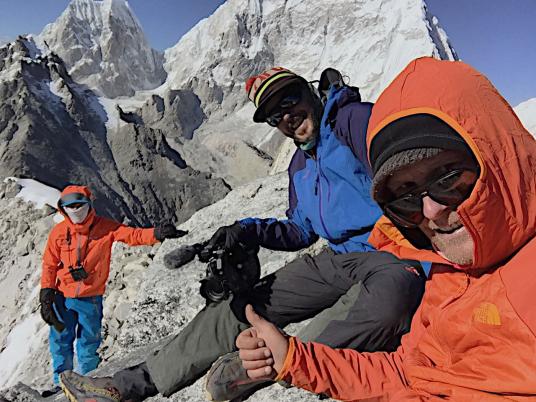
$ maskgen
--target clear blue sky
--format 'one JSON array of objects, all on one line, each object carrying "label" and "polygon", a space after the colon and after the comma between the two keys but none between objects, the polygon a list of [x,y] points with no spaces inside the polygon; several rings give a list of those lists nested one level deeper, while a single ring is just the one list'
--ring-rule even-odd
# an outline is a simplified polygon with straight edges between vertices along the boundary
[{"label": "clear blue sky", "polygon": [[[460,57],[487,75],[509,102],[514,106],[527,99],[536,97],[536,4],[536,0],[426,0],[430,11],[438,17]],[[200,19],[209,15],[225,0],[129,0],[129,4],[139,19],[152,46],[161,50],[171,46]],[[13,38],[22,33],[39,33],[45,24],[57,19],[70,0],[0,0],[0,39]]]}]

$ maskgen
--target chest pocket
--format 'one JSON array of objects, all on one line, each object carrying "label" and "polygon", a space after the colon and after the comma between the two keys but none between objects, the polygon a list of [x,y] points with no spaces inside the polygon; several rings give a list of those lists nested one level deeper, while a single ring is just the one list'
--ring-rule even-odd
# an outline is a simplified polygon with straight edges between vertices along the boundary
[{"label": "chest pocket", "polygon": [[73,263],[72,258],[73,247],[69,239],[65,238],[60,240],[59,243],[60,256],[61,264],[66,268]]}]

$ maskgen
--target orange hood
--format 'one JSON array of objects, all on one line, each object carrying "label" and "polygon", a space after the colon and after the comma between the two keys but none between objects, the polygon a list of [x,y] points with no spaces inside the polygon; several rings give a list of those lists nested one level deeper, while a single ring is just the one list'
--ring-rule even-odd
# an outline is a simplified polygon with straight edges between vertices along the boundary
[{"label": "orange hood", "polygon": [[509,257],[536,234],[536,142],[523,126],[510,106],[484,76],[463,62],[442,61],[425,57],[412,61],[394,80],[381,95],[373,108],[367,135],[367,146],[369,150],[372,139],[388,124],[400,118],[415,114],[426,113],[436,116],[448,124],[463,137],[474,153],[481,167],[481,174],[470,197],[458,207],[458,213],[473,238],[475,246],[473,264],[466,269],[488,269]]},{"label": "orange hood", "polygon": [[63,189],[60,195],[60,199],[57,205],[59,211],[64,217],[67,224],[72,227],[77,231],[85,231],[89,230],[89,227],[93,221],[95,216],[95,212],[92,206],[90,210],[86,219],[80,224],[74,224],[67,215],[64,210],[60,205],[60,200],[66,195],[70,194],[79,193],[85,195],[88,199],[92,200],[93,196],[89,188],[86,186],[69,185]]}]

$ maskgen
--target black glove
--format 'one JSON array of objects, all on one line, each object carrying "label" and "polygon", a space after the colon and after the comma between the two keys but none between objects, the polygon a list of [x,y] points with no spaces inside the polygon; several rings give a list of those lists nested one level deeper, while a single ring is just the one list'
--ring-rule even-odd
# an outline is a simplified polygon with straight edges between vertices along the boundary
[{"label": "black glove", "polygon": [[223,226],[217,229],[207,244],[207,248],[211,250],[219,248],[226,250],[230,250],[234,248],[239,242],[243,242],[244,236],[245,236],[244,229],[237,221],[233,225],[227,226]]},{"label": "black glove", "polygon": [[154,231],[154,235],[157,240],[161,242],[166,239],[171,238],[178,238],[183,236],[187,234],[187,231],[178,230],[172,223],[166,223],[155,227]]},{"label": "black glove", "polygon": [[58,332],[62,332],[65,328],[64,324],[59,320],[53,308],[53,304],[55,299],[56,291],[50,288],[42,288],[40,292],[39,300],[41,304],[40,309],[41,316],[44,321],[49,325],[53,326]]}]

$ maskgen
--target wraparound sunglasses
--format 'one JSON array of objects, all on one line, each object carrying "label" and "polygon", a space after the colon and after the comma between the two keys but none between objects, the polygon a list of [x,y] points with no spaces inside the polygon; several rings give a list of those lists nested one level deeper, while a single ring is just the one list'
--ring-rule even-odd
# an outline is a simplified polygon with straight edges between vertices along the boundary
[{"label": "wraparound sunglasses", "polygon": [[456,207],[462,203],[469,195],[473,188],[477,178],[478,173],[472,170],[458,169],[447,173],[383,205],[383,208],[387,216],[402,226],[408,228],[415,228],[424,220],[423,207],[423,197],[427,196],[438,203],[450,207]]}]

